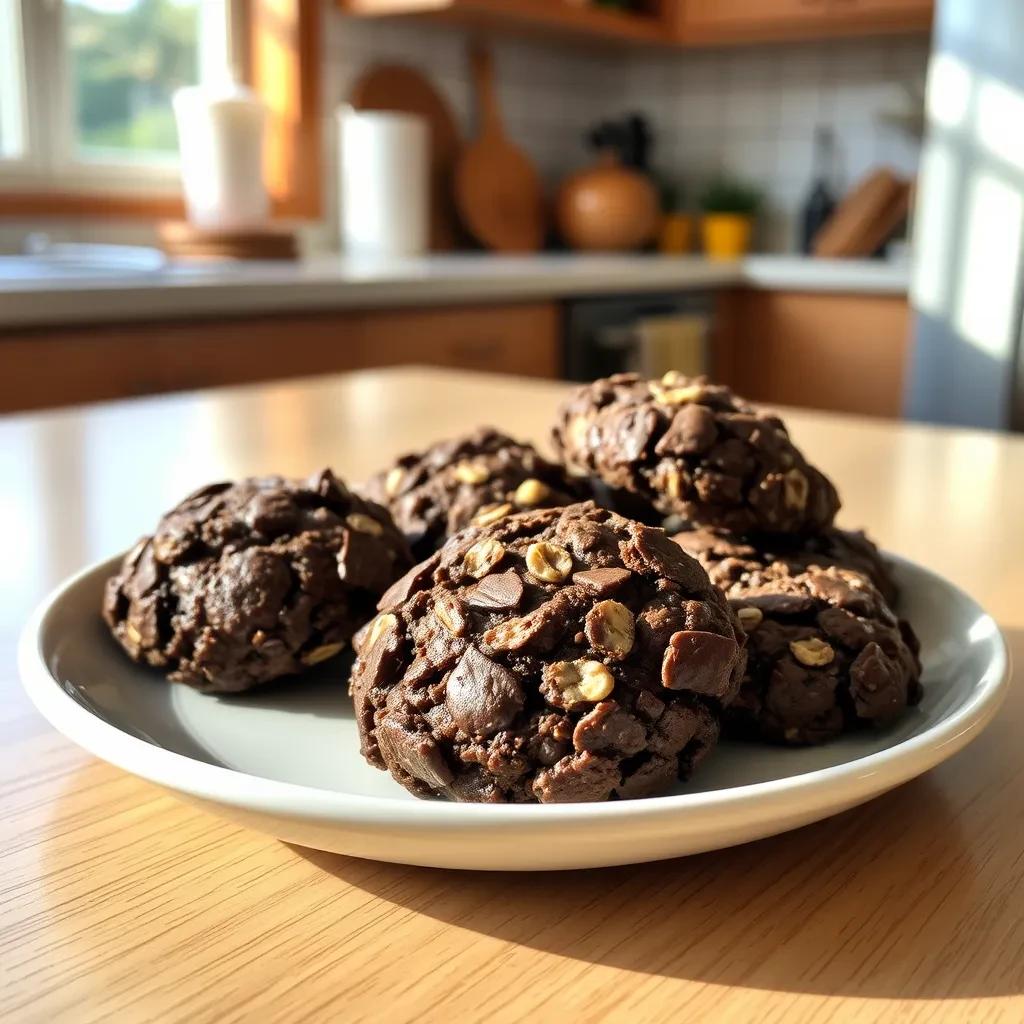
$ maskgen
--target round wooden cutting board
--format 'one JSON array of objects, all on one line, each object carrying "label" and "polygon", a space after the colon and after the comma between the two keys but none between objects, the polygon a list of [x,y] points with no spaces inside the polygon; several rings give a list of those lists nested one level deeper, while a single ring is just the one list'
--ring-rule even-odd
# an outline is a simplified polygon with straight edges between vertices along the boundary
[{"label": "round wooden cutting board", "polygon": [[446,251],[458,248],[463,244],[465,236],[459,223],[452,192],[454,168],[463,142],[450,107],[431,82],[418,70],[401,64],[377,64],[360,74],[352,90],[349,102],[358,110],[394,111],[414,114],[426,119],[429,128],[431,173],[430,230],[430,248],[434,251]]}]

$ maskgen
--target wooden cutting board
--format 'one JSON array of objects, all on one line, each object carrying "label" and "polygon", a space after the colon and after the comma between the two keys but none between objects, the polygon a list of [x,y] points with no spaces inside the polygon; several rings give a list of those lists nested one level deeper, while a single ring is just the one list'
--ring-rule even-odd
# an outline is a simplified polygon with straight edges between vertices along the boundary
[{"label": "wooden cutting board", "polygon": [[164,252],[173,257],[193,259],[252,260],[296,260],[300,254],[295,230],[271,225],[263,229],[237,230],[204,229],[183,221],[163,222],[158,225],[158,233]]},{"label": "wooden cutting board", "polygon": [[394,111],[415,114],[425,119],[428,125],[430,142],[431,187],[430,216],[430,248],[434,251],[447,251],[464,246],[466,240],[456,211],[453,193],[453,176],[462,141],[456,122],[448,104],[430,81],[414,68],[398,64],[377,64],[363,72],[353,86],[349,102],[358,110]]},{"label": "wooden cutting board", "polygon": [[846,258],[869,257],[899,228],[909,213],[912,184],[884,167],[867,175],[841,202],[831,217],[821,228],[814,240],[813,251],[815,256],[830,258]]},{"label": "wooden cutting board", "polygon": [[506,136],[495,92],[492,57],[486,49],[474,47],[469,54],[479,114],[478,137],[463,150],[456,167],[455,194],[457,209],[464,224],[473,236],[486,247],[499,252],[531,252],[541,248],[545,235],[545,216],[543,195],[540,180],[532,163]]}]

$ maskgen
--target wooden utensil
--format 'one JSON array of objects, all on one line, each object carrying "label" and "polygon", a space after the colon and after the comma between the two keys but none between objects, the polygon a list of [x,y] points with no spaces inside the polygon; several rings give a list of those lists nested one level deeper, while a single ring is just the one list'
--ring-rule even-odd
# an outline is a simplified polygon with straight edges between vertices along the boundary
[{"label": "wooden utensil", "polygon": [[295,260],[299,254],[295,230],[275,226],[262,229],[234,230],[204,229],[183,221],[166,221],[157,226],[162,249],[170,256],[193,259],[270,260]]},{"label": "wooden utensil", "polygon": [[457,163],[455,181],[456,206],[463,222],[474,237],[487,248],[502,252],[526,252],[538,250],[544,241],[545,221],[542,187],[535,168],[522,151],[512,144],[505,133],[496,96],[491,55],[486,49],[474,47],[469,54],[479,113],[478,134],[476,140],[464,149]]},{"label": "wooden utensil", "polygon": [[368,69],[356,80],[349,101],[357,110],[395,111],[415,114],[425,119],[428,125],[430,140],[431,195],[430,204],[430,248],[434,251],[446,251],[462,247],[466,240],[459,221],[452,192],[452,180],[456,161],[462,146],[460,134],[450,107],[431,82],[415,68],[397,64],[378,64]]},{"label": "wooden utensil", "polygon": [[911,191],[910,183],[884,167],[868,174],[843,200],[815,237],[813,251],[815,256],[830,258],[851,258],[871,256],[900,226],[909,212]]}]

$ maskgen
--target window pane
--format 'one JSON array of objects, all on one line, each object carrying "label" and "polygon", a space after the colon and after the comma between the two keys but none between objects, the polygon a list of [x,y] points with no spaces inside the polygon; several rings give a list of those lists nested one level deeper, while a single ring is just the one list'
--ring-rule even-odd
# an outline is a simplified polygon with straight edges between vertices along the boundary
[{"label": "window pane", "polygon": [[176,88],[198,83],[200,8],[202,0],[65,0],[65,37],[70,51],[74,138],[78,154],[84,158],[147,162],[173,160],[178,148],[171,98]]},{"label": "window pane", "polygon": [[19,5],[17,0],[0,0],[0,158],[13,158],[22,155],[24,149],[23,126],[23,110],[22,43],[19,16]]}]

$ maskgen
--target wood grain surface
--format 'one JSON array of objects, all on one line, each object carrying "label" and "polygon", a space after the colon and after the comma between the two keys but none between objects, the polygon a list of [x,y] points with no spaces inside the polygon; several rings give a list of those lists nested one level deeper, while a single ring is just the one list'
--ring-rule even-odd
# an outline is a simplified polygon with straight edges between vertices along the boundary
[{"label": "wood grain surface", "polygon": [[[1019,1021],[1024,1018],[1024,698],[1017,687],[984,737],[937,770],[859,809],[777,838],[688,859],[600,871],[529,875],[448,872],[371,863],[290,847],[223,822],[89,757],[51,730],[29,706],[16,681],[13,644],[31,605],[69,571],[125,547],[187,489],[213,478],[256,472],[305,473],[328,461],[353,480],[401,450],[486,420],[541,442],[562,385],[448,372],[401,369],[0,419],[0,514],[5,544],[0,571],[0,1021],[391,1021],[669,1021],[846,1022]],[[1018,659],[1024,656],[1024,439],[809,413],[786,416],[799,444],[834,476],[844,498],[843,523],[869,526],[881,542],[964,585],[998,618]]]}]

